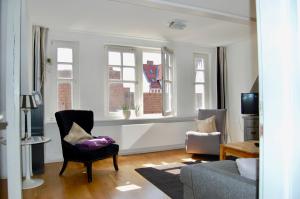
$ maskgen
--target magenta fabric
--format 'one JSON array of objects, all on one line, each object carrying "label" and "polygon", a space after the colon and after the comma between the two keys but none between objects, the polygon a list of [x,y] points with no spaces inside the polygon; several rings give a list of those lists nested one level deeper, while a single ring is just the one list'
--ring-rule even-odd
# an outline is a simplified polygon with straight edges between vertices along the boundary
[{"label": "magenta fabric", "polygon": [[81,150],[96,150],[107,146],[116,142],[113,139],[108,136],[100,136],[93,139],[87,140],[86,140],[76,144],[75,146]]}]

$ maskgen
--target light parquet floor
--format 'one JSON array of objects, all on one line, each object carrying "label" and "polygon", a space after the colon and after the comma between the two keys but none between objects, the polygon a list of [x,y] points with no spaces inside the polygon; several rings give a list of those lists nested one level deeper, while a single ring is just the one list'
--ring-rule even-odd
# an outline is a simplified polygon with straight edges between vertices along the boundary
[{"label": "light parquet floor", "polygon": [[[167,199],[169,197],[141,176],[133,169],[152,165],[150,164],[159,165],[182,162],[192,157],[190,154],[186,154],[184,149],[175,150],[142,154],[123,156],[119,156],[119,171],[115,173],[112,162],[112,158],[98,161],[93,164],[93,183],[87,183],[87,179],[84,164],[74,163],[70,163],[61,178],[58,174],[63,163],[50,163],[45,165],[45,173],[34,177],[45,179],[45,183],[41,186],[33,189],[23,190],[23,198],[26,199]],[[0,180],[0,199],[7,199],[6,180]],[[127,185],[135,185],[141,188],[133,190],[123,191],[118,190],[117,187],[131,187]]]}]

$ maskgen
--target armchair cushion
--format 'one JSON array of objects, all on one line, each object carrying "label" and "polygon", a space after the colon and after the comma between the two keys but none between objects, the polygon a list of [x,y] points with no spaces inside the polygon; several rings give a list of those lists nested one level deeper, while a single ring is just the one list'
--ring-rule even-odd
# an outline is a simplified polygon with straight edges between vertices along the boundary
[{"label": "armchair cushion", "polygon": [[94,150],[102,148],[107,146],[113,143],[115,143],[115,141],[111,138],[107,136],[100,136],[98,137],[93,139],[85,140],[76,144],[75,146],[79,148],[81,150]]},{"label": "armchair cushion", "polygon": [[216,116],[214,115],[205,119],[200,120],[196,120],[197,126],[197,131],[202,132],[209,133],[218,131],[216,129],[216,124],[215,120]]},{"label": "armchair cushion", "polygon": [[64,141],[65,141],[73,145],[74,145],[80,142],[94,138],[89,134],[82,128],[76,123],[74,121],[73,124],[68,134],[64,137]]},{"label": "armchair cushion", "polygon": [[222,133],[220,132],[213,132],[209,133],[203,132],[189,131],[187,131],[186,134],[187,136],[191,135],[200,136],[214,136],[219,135]]}]

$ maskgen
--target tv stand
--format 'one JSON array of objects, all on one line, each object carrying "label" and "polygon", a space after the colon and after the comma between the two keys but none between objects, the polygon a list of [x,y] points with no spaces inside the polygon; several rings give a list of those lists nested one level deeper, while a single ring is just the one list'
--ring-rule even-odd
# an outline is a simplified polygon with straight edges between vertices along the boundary
[{"label": "tv stand", "polygon": [[244,123],[244,139],[245,141],[250,140],[258,140],[259,138],[259,116],[257,115],[245,115],[244,117],[243,115]]}]

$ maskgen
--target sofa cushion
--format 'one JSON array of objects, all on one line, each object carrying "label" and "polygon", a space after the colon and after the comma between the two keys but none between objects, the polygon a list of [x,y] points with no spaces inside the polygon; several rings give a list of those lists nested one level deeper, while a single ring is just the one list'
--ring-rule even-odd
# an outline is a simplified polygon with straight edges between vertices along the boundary
[{"label": "sofa cushion", "polygon": [[193,172],[196,172],[197,174],[197,170],[202,169],[202,170],[211,169],[215,170],[218,172],[222,172],[234,174],[238,174],[239,176],[239,172],[238,170],[235,162],[230,160],[223,160],[225,161],[220,161],[204,163],[189,165],[181,168],[180,178],[183,183],[191,187],[193,186],[192,183],[192,176]]},{"label": "sofa cushion", "polygon": [[206,133],[216,132],[217,131],[216,126],[215,116],[212,116],[203,120],[196,120],[197,126],[197,131],[201,132]]},{"label": "sofa cushion", "polygon": [[220,161],[207,163],[203,163],[194,165],[186,166],[181,169],[180,179],[184,186],[184,191],[192,189],[192,198],[207,198],[230,199],[255,199],[257,194],[256,190],[257,182],[246,178],[239,175],[239,172],[235,161],[226,160],[224,161]]},{"label": "sofa cushion", "polygon": [[74,145],[80,142],[86,140],[94,138],[89,134],[82,128],[76,123],[74,121],[73,124],[68,134],[64,137],[64,141],[65,141],[73,145]]},{"label": "sofa cushion", "polygon": [[240,175],[244,177],[248,178],[252,180],[257,180],[258,176],[258,168],[259,164],[258,163],[258,159],[256,158],[238,158],[236,161],[236,162]]}]

